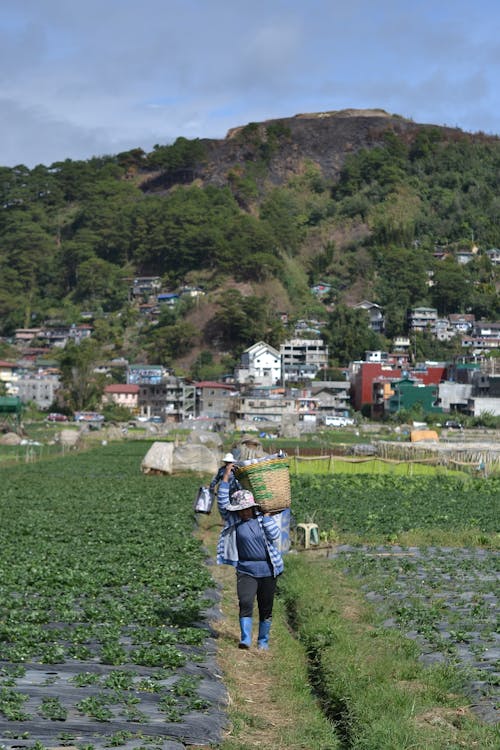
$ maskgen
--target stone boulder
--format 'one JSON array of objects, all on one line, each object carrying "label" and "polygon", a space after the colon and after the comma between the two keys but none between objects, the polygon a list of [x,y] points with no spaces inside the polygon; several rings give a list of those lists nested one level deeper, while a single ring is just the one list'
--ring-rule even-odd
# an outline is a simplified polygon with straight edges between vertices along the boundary
[{"label": "stone boulder", "polygon": [[70,448],[76,447],[82,440],[82,434],[79,430],[69,429],[62,429],[59,434],[59,443],[64,446]]},{"label": "stone boulder", "polygon": [[185,444],[175,448],[173,456],[173,463],[172,468],[173,472],[190,471],[204,473],[215,474],[219,467],[219,452],[212,451],[204,445],[192,444]]},{"label": "stone boulder", "polygon": [[223,444],[223,440],[220,434],[206,431],[194,430],[187,436],[187,443],[190,444],[203,445],[213,451],[221,452]]},{"label": "stone boulder", "polygon": [[174,446],[173,442],[158,442],[153,443],[144,457],[141,463],[141,471],[146,474],[172,474]]},{"label": "stone boulder", "polygon": [[8,432],[0,436],[0,445],[12,446],[16,446],[20,444],[22,439],[20,436],[12,432]]}]

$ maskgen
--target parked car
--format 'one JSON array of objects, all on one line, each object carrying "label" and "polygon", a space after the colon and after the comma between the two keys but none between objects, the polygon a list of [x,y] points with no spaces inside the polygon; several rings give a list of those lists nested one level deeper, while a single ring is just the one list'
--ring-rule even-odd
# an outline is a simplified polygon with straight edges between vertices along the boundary
[{"label": "parked car", "polygon": [[67,415],[60,413],[49,413],[46,419],[49,422],[65,422],[69,421],[69,419]]},{"label": "parked car", "polygon": [[463,425],[459,422],[455,420],[448,420],[444,423],[444,427],[450,429],[459,429],[459,430],[463,429]]}]

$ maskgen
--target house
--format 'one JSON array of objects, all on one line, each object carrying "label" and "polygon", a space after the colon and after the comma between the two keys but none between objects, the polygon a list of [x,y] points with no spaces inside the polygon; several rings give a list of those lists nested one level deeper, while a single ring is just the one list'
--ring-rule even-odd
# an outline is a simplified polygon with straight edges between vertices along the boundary
[{"label": "house", "polygon": [[392,361],[389,353],[379,350],[365,350],[365,362],[382,362],[387,363],[390,361]]},{"label": "house", "polygon": [[237,383],[243,384],[250,383],[271,386],[281,381],[282,373],[280,352],[273,347],[262,341],[260,341],[246,349],[242,354],[240,362],[235,371],[235,379]]},{"label": "house", "polygon": [[392,346],[394,354],[408,354],[410,347],[410,341],[409,337],[405,336],[398,336],[393,339],[393,346]]},{"label": "house", "polygon": [[179,291],[179,295],[182,297],[199,298],[205,296],[205,292],[199,287],[183,286]]},{"label": "house", "polygon": [[58,375],[36,374],[27,374],[20,377],[17,381],[15,385],[16,394],[23,403],[35,403],[37,407],[43,410],[48,410],[56,399],[57,393],[60,387],[60,381]]},{"label": "house", "polygon": [[280,345],[280,354],[283,371],[282,372],[283,380],[301,380],[306,378],[313,379],[319,370],[327,367],[328,363],[328,347],[321,338],[309,338],[303,337],[290,339]]},{"label": "house", "polygon": [[330,293],[331,289],[331,284],[324,282],[319,282],[311,287],[310,290],[314,296],[321,298],[325,296]]},{"label": "house", "polygon": [[438,386],[434,384],[432,385],[426,385],[417,379],[409,377],[390,382],[391,394],[385,402],[385,410],[390,414],[397,413],[402,410],[409,410],[416,406],[420,406],[425,414],[431,414],[442,413],[442,408],[438,403]]},{"label": "house", "polygon": [[138,406],[140,415],[148,418],[158,417],[167,422],[180,422],[195,416],[196,394],[194,385],[185,383],[183,379],[172,376],[166,376],[159,380],[139,382]]},{"label": "house", "polygon": [[378,333],[383,333],[385,329],[385,319],[382,307],[375,303],[365,300],[364,300],[354,305],[353,304],[353,309],[362,309],[367,311],[369,318],[369,325],[372,330]]},{"label": "house", "polygon": [[485,254],[489,259],[492,264],[492,265],[496,266],[500,265],[500,249],[496,248],[492,248],[485,251]]},{"label": "house", "polygon": [[16,364],[6,361],[0,360],[0,382],[9,383],[16,379],[19,368]]},{"label": "house", "polygon": [[472,314],[454,313],[448,315],[448,318],[450,325],[455,332],[461,334],[466,334],[470,332],[473,328],[475,323],[475,316]]},{"label": "house", "polygon": [[132,298],[141,297],[147,297],[156,294],[161,288],[161,279],[157,276],[146,276],[142,277],[134,277],[130,292]]},{"label": "house", "polygon": [[437,385],[446,379],[447,371],[446,365],[442,363],[434,363],[428,362],[409,368],[405,365],[400,365],[393,357],[386,362],[360,362],[352,363],[350,367],[351,393],[352,404],[356,411],[360,411],[364,408],[371,412],[373,406],[377,414],[387,398],[392,387],[391,383],[406,378],[415,380],[424,385]]},{"label": "house", "polygon": [[466,408],[470,397],[471,397],[473,388],[472,384],[467,383],[453,382],[448,380],[438,385],[438,397],[437,402],[443,410],[443,412],[462,411]]},{"label": "house", "polygon": [[476,356],[492,351],[500,349],[500,336],[494,337],[490,335],[470,335],[462,337],[462,347],[469,350]]},{"label": "house", "polygon": [[196,412],[197,416],[223,419],[229,419],[232,408],[232,399],[238,393],[232,385],[211,381],[201,381],[195,383],[196,393]]},{"label": "house", "polygon": [[139,386],[135,384],[109,384],[104,387],[103,399],[102,401],[103,405],[113,403],[118,406],[126,408],[132,411],[136,411],[138,407],[138,402]]},{"label": "house", "polygon": [[258,423],[269,422],[281,422],[282,417],[286,415],[297,415],[297,401],[294,395],[284,393],[284,388],[274,387],[264,387],[250,388],[233,398],[233,410],[231,414],[231,421],[242,420]]},{"label": "house", "polygon": [[29,345],[33,340],[42,338],[43,333],[43,329],[39,327],[35,328],[21,328],[15,329],[14,336],[14,344],[21,344]]},{"label": "house", "polygon": [[457,332],[452,326],[448,318],[438,318],[432,328],[432,332],[437,340],[442,341],[448,341],[452,339],[457,333]]},{"label": "house", "polygon": [[311,393],[316,402],[316,411],[318,417],[330,415],[347,417],[349,413],[350,401],[350,383],[347,381],[321,381],[311,386]]},{"label": "house", "polygon": [[428,307],[417,307],[410,310],[408,318],[409,318],[409,327],[412,332],[421,332],[433,329],[436,323],[438,316],[437,309]]},{"label": "house", "polygon": [[179,294],[175,293],[162,293],[157,295],[157,300],[158,304],[163,305],[170,307],[175,307],[179,300],[180,299]]},{"label": "house", "polygon": [[474,250],[460,250],[455,253],[455,258],[458,264],[463,265],[467,264],[476,257],[477,253],[477,249],[475,253]]},{"label": "house", "polygon": [[489,338],[493,338],[497,339],[500,338],[500,321],[493,322],[483,321],[477,321],[473,327],[473,335],[479,337]]}]

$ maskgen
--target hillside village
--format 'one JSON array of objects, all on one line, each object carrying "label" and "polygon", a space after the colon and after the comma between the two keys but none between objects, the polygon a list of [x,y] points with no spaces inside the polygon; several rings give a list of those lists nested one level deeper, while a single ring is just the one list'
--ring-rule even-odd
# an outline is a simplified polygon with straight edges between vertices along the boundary
[{"label": "hillside village", "polygon": [[[435,308],[417,307],[408,310],[408,335],[394,337],[391,351],[366,351],[363,359],[349,362],[337,371],[340,379],[332,380],[330,366],[332,355],[322,336],[323,320],[301,319],[290,325],[285,314],[281,315],[289,335],[277,348],[264,341],[256,341],[244,350],[234,371],[217,380],[196,380],[180,377],[162,364],[133,362],[120,358],[97,364],[94,372],[102,376],[102,398],[92,406],[98,410],[110,404],[125,408],[133,419],[171,423],[200,418],[219,426],[227,425],[277,431],[285,422],[288,428],[313,429],[322,426],[343,426],[355,423],[355,415],[379,420],[415,410],[425,418],[449,414],[477,417],[483,415],[500,416],[500,365],[492,354],[500,349],[500,321],[476,321],[474,315],[457,313],[440,316]],[[46,413],[67,412],[56,355],[70,343],[77,345],[93,336],[93,326],[91,320],[77,325],[48,324],[34,328],[17,328],[11,342],[18,354],[15,361],[0,360],[0,382],[3,386],[5,401],[16,400],[25,405],[32,404]],[[206,293],[199,287],[184,287],[174,293],[162,291],[159,277],[137,277],[132,280],[130,297],[142,314],[155,317],[163,306],[175,306],[184,295],[194,299]],[[416,361],[411,345],[414,334],[423,332],[440,341],[457,340],[462,353],[449,361]],[[384,333],[384,310],[380,305],[364,300],[352,306],[367,311],[367,325],[377,333]],[[322,297],[327,291],[328,284],[316,284],[310,294]]]},{"label": "hillside village", "polygon": [[[497,210],[500,139],[416,122],[379,110],[345,110],[301,115],[233,128],[223,140],[180,138],[147,154],[140,149],[83,162],[61,161],[48,167],[4,169],[0,218],[0,393],[7,411],[30,407],[69,417],[85,409],[133,419],[172,423],[198,419],[273,429],[285,423],[302,429],[354,420],[453,415],[486,420],[500,417],[499,355],[500,345],[500,257]],[[79,353],[88,352],[86,372],[78,372]]]}]

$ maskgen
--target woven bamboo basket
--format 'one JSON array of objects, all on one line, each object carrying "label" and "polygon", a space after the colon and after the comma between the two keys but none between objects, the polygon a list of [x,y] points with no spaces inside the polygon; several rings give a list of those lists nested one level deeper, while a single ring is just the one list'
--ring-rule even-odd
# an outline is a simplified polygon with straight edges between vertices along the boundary
[{"label": "woven bamboo basket", "polygon": [[262,460],[245,466],[235,467],[235,475],[243,487],[251,491],[254,496],[256,502],[264,512],[279,512],[289,507],[291,502],[291,494],[289,468],[289,462],[283,458],[272,458],[267,460]]}]

